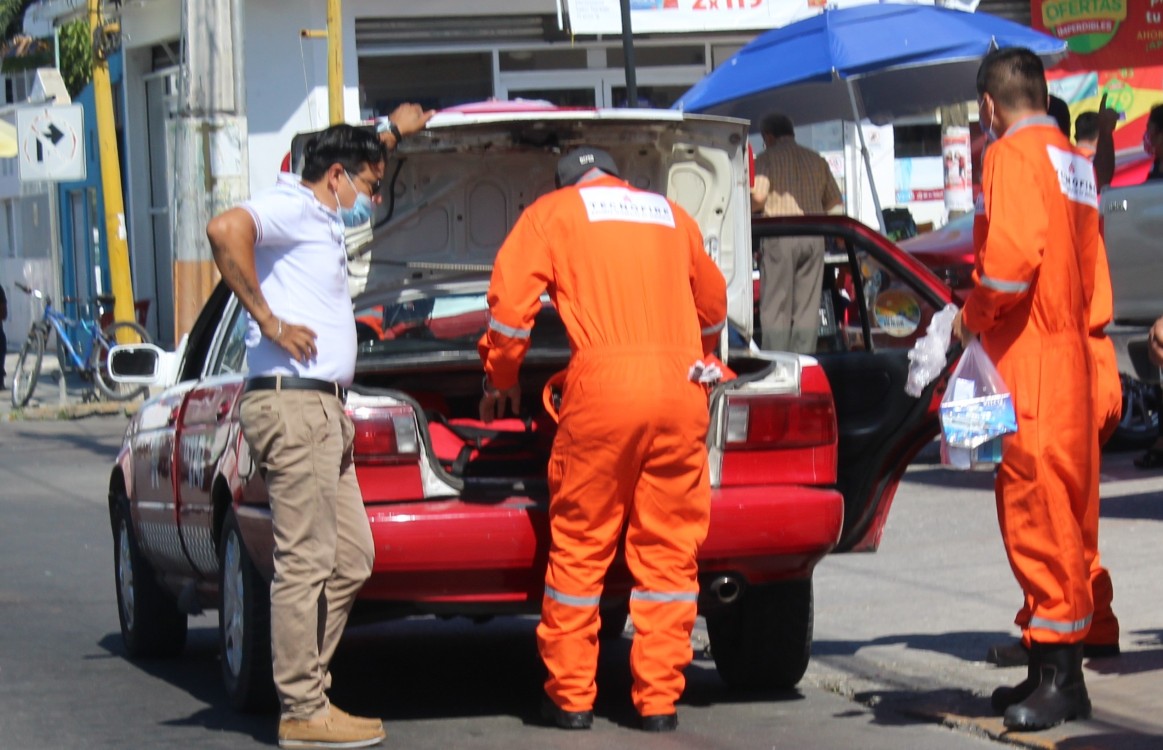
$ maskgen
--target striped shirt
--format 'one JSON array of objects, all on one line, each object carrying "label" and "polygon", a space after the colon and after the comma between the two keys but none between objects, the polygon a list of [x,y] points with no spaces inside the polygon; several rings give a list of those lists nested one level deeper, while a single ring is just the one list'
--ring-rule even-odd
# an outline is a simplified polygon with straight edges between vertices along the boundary
[{"label": "striped shirt", "polygon": [[763,216],[775,216],[821,214],[842,203],[841,193],[826,161],[817,153],[796,143],[793,136],[785,136],[776,139],[766,150],[755,159],[755,175],[752,193],[758,198],[766,194],[763,211]]}]

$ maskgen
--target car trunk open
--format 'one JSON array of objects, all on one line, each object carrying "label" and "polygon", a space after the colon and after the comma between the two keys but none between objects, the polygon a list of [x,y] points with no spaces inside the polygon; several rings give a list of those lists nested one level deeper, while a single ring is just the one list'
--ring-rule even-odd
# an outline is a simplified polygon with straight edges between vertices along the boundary
[{"label": "car trunk open", "polygon": [[751,258],[745,152],[746,122],[663,111],[618,112],[597,110],[477,115],[439,113],[424,132],[408,139],[386,167],[381,203],[371,227],[349,232],[349,266],[360,342],[355,391],[408,401],[416,412],[418,432],[433,471],[462,496],[483,492],[543,494],[549,451],[556,425],[540,405],[545,383],[569,364],[570,348],[566,333],[548,298],[534,326],[530,350],[521,371],[522,413],[519,417],[488,425],[478,422],[483,372],[476,345],[488,321],[484,296],[495,255],[521,211],[553,187],[554,168],[562,153],[583,144],[604,148],[616,159],[621,177],[633,186],[666,194],[699,221],[708,254],[716,261],[727,280],[731,326],[746,340],[752,328]]}]

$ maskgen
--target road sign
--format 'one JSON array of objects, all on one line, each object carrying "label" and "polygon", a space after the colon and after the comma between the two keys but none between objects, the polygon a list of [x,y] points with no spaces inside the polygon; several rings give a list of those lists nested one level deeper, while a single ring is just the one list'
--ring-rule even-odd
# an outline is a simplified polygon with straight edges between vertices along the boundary
[{"label": "road sign", "polygon": [[17,110],[17,127],[20,180],[25,181],[73,181],[86,179],[86,169],[83,107],[79,105],[25,107]]}]

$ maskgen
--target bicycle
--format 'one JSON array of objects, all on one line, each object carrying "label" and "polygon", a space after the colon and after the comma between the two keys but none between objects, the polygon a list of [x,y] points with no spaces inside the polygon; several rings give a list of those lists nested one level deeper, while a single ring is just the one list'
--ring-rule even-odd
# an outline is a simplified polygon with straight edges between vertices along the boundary
[{"label": "bicycle", "polygon": [[15,408],[23,408],[30,400],[38,379],[46,345],[52,332],[56,332],[62,372],[70,365],[78,371],[83,379],[92,382],[97,392],[110,400],[123,401],[132,399],[144,394],[148,387],[123,384],[114,381],[106,366],[109,350],[118,343],[119,334],[132,332],[142,343],[149,343],[149,336],[143,327],[134,322],[117,321],[102,330],[97,321],[81,318],[73,319],[53,307],[51,298],[39,290],[16,283],[17,288],[45,303],[43,317],[33,323],[18,356],[12,381],[12,403]]}]

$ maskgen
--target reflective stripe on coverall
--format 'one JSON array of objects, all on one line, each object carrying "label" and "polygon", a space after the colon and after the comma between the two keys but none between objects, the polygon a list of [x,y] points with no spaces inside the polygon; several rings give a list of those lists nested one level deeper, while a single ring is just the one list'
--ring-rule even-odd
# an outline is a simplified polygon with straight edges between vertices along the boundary
[{"label": "reflective stripe on coverall", "polygon": [[1093,399],[1094,367],[1088,343],[1089,309],[1093,292],[1097,230],[1097,193],[1092,165],[1074,150],[1050,117],[1034,117],[1016,124],[987,149],[983,174],[984,222],[976,250],[975,284],[963,309],[963,321],[977,334],[1013,395],[1019,431],[1006,440],[996,485],[999,525],[1010,563],[1025,596],[1030,618],[1023,637],[1041,643],[1081,642],[1090,627],[1093,611],[1084,519],[1097,516],[1095,487],[1098,445]]},{"label": "reflective stripe on coverall", "polygon": [[591,710],[595,699],[600,599],[604,577],[625,527],[625,558],[636,583],[629,604],[635,632],[631,655],[633,703],[641,715],[670,714],[686,683],[681,671],[691,660],[690,634],[697,616],[697,552],[708,531],[710,494],[705,437],[709,419],[706,390],[688,379],[690,365],[712,351],[726,322],[725,278],[705,251],[697,224],[680,208],[660,196],[631,188],[619,179],[605,176],[543,196],[522,214],[497,255],[488,296],[492,321],[479,346],[489,380],[498,390],[514,386],[543,291],[548,291],[569,335],[573,355],[566,375],[559,424],[549,465],[551,546],[537,643],[549,675],[544,689],[557,706],[567,711]]}]

